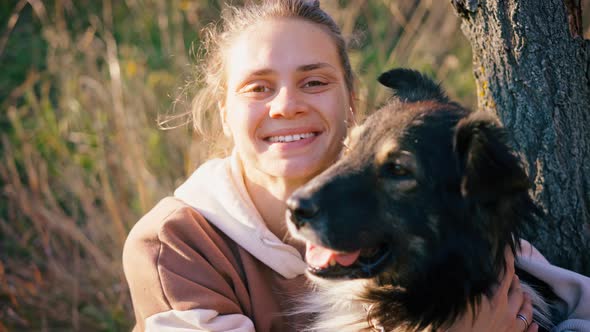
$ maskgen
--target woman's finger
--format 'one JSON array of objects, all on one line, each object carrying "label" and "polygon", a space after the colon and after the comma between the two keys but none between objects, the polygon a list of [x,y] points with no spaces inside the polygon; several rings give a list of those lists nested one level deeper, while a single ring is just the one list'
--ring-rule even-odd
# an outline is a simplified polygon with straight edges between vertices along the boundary
[{"label": "woman's finger", "polygon": [[[523,292],[520,286],[520,282],[518,276],[514,274],[510,287],[508,291],[508,307],[507,314],[515,318],[517,314],[524,309],[525,304]],[[530,307],[530,300],[529,305]]]},{"label": "woman's finger", "polygon": [[[494,294],[493,298],[491,300],[493,306],[498,307],[505,307],[507,300],[509,291],[512,284],[515,276],[514,271],[514,257],[511,250],[509,246],[506,246],[505,253],[505,268],[501,274],[501,279],[499,280],[499,284],[497,288],[493,290]],[[514,309],[517,310],[518,306]],[[517,305],[520,306],[520,303]]]},{"label": "woman's finger", "polygon": [[529,327],[526,332],[538,332],[539,327],[538,324],[534,323],[532,323]]},{"label": "woman's finger", "polygon": [[532,303],[529,296],[525,293],[523,296],[524,299],[520,308],[517,314],[516,319],[518,320],[517,325],[522,328],[522,331],[529,331],[531,327],[533,318],[533,310]]},{"label": "woman's finger", "polygon": [[505,294],[507,293],[512,283],[513,278],[515,274],[514,261],[514,256],[510,247],[506,246],[504,254],[505,262],[505,268],[503,272],[502,277],[499,288],[496,292]]},{"label": "woman's finger", "polygon": [[523,315],[527,318],[529,323],[533,322],[532,321],[533,315],[533,309],[532,302],[529,295],[528,294],[523,292],[524,301],[519,313]]}]

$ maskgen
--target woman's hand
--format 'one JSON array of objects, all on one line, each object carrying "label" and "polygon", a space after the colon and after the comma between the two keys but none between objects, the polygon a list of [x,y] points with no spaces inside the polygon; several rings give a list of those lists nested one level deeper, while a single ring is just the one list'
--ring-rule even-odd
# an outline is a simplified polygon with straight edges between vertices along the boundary
[{"label": "woman's hand", "polygon": [[[493,298],[483,297],[474,321],[473,320],[472,308],[455,322],[447,331],[452,332],[482,331],[497,332],[534,332],[538,331],[538,325],[532,322],[532,305],[529,296],[523,292],[520,286],[519,278],[515,275],[514,262],[514,256],[508,246],[505,251],[506,268],[502,276],[500,283],[494,293]],[[524,318],[516,317],[521,314]]]}]

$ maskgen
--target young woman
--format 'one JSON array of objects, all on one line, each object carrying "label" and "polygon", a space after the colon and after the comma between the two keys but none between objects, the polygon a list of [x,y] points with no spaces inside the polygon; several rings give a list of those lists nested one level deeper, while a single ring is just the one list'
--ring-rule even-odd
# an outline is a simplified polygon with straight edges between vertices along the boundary
[{"label": "young woman", "polygon": [[[201,119],[219,119],[224,133],[233,141],[233,152],[227,158],[210,160],[198,168],[190,178],[175,191],[174,197],[165,198],[140,220],[129,234],[123,256],[125,273],[130,289],[137,321],[135,331],[296,331],[309,324],[306,317],[283,314],[293,308],[297,297],[309,291],[304,274],[303,247],[286,236],[285,201],[294,190],[328,167],[338,158],[347,129],[354,116],[354,91],[353,76],[344,41],[336,24],[320,7],[318,1],[282,0],[226,10],[220,30],[210,29],[203,69],[203,87],[193,102],[195,127],[202,128],[213,125]],[[537,324],[524,324],[517,314],[524,315],[530,323],[532,314],[531,302],[522,292],[513,271],[514,264],[510,264],[493,299],[486,300],[473,323],[470,315],[457,322],[452,331],[537,331]]]}]

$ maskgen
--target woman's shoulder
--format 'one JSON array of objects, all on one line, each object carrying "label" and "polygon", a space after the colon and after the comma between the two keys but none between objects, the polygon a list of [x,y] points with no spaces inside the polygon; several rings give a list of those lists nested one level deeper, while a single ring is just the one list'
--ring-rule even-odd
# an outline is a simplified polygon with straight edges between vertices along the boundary
[{"label": "woman's shoulder", "polygon": [[159,202],[134,225],[128,235],[123,248],[123,266],[126,272],[134,270],[141,265],[142,270],[148,269],[153,270],[157,266],[163,243],[167,241],[162,234],[170,234],[174,232],[178,224],[184,224],[198,226],[200,218],[198,213],[189,211],[190,207],[181,201],[172,197],[166,197]]},{"label": "woman's shoulder", "polygon": [[160,201],[137,222],[132,228],[128,236],[128,240],[137,240],[157,237],[160,232],[172,225],[183,223],[191,224],[195,222],[199,223],[203,218],[198,212],[182,201],[174,197],[170,196],[164,198]]},{"label": "woman's shoulder", "polygon": [[124,252],[131,251],[147,253],[150,247],[159,246],[158,254],[161,254],[161,247],[164,246],[173,248],[180,252],[189,250],[193,251],[204,247],[204,244],[216,246],[222,246],[227,243],[227,239],[216,229],[196,210],[178,198],[172,197],[166,197],[159,202],[134,225],[129,233],[125,243]]},{"label": "woman's shoulder", "polygon": [[197,211],[179,199],[168,196],[158,203],[135,224],[128,236],[123,251],[123,267],[133,302],[136,317],[140,329],[147,318],[161,313],[186,312],[199,308],[212,309],[221,314],[242,313],[235,294],[236,289],[244,290],[242,273],[235,243],[230,240],[215,228]]}]

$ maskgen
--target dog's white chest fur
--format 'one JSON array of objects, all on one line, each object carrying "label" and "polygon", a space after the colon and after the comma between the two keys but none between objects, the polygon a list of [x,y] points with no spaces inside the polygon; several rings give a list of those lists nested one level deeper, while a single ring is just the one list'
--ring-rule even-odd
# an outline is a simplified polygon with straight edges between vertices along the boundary
[{"label": "dog's white chest fur", "polygon": [[368,305],[360,296],[370,280],[358,280],[333,282],[312,277],[316,288],[308,297],[304,299],[303,311],[317,314],[314,325],[308,329],[315,332],[341,331],[346,332],[373,331],[373,330],[366,318],[366,314]]},{"label": "dog's white chest fur", "polygon": [[[303,300],[303,307],[300,311],[307,313],[312,313],[317,315],[313,326],[307,328],[306,331],[321,332],[330,332],[337,331],[348,332],[383,331],[380,327],[377,322],[368,322],[367,313],[370,309],[371,304],[362,299],[361,295],[369,285],[375,281],[368,279],[363,279],[344,281],[332,281],[320,279],[312,276],[315,285],[315,289],[308,297]],[[392,332],[405,332],[401,330]]]},{"label": "dog's white chest fur", "polygon": [[[311,332],[331,332],[335,331],[348,332],[355,332],[384,331],[377,322],[370,322],[367,317],[371,304],[364,300],[361,295],[374,281],[370,279],[362,279],[343,281],[332,281],[310,276],[316,289],[304,299],[301,307],[294,313],[317,314],[313,325],[304,330]],[[550,328],[552,325],[549,319],[549,306],[533,289],[522,281],[521,286],[531,297],[534,304],[534,310],[536,321],[541,325]],[[403,328],[390,332],[406,332]]]}]

